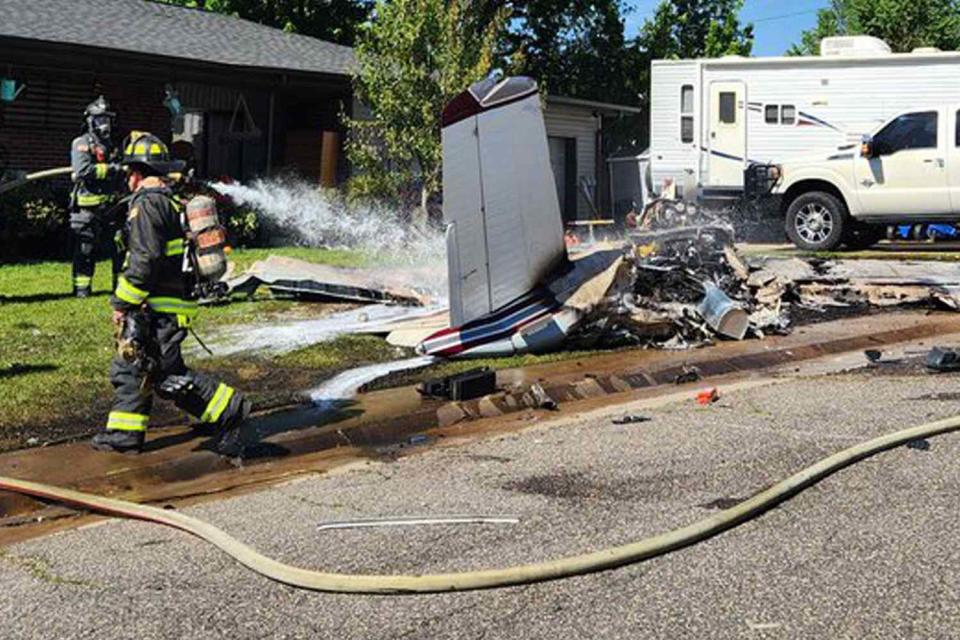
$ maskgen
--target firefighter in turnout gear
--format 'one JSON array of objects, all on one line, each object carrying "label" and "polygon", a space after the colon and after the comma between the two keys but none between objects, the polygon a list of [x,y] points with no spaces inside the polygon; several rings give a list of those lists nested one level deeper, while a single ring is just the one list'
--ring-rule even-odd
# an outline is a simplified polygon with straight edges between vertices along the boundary
[{"label": "firefighter in turnout gear", "polygon": [[[111,139],[115,115],[102,95],[97,100],[89,104],[85,111],[85,132],[72,142],[71,151],[72,178],[74,183],[70,220],[73,250],[73,290],[76,297],[90,296],[95,264],[95,249],[103,233],[112,233],[116,231],[117,222],[106,218],[122,186],[122,173]],[[112,244],[112,254],[115,276],[119,266],[118,248]]]},{"label": "firefighter in turnout gear", "polygon": [[235,389],[206,375],[187,368],[181,355],[181,344],[187,335],[187,329],[198,308],[194,298],[195,276],[184,269],[186,252],[194,250],[188,240],[182,206],[175,200],[166,176],[182,169],[182,162],[171,160],[167,146],[152,134],[133,133],[124,150],[123,161],[132,195],[125,227],[126,259],[111,301],[118,338],[118,349],[111,365],[110,378],[115,390],[115,398],[105,429],[92,438],[92,447],[101,450],[124,452],[141,451],[155,391],[161,398],[172,400],[181,410],[218,429],[217,448],[222,452],[239,445],[239,429],[251,410],[251,403]]}]

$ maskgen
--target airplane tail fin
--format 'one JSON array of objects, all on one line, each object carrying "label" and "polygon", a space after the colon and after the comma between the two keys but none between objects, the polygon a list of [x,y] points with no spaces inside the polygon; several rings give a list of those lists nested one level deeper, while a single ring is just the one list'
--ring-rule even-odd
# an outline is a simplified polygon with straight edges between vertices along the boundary
[{"label": "airplane tail fin", "polygon": [[442,123],[444,219],[448,225],[447,238],[451,326],[462,325],[491,313],[541,285],[547,276],[566,260],[562,219],[549,157],[545,124],[536,83],[527,77],[512,77],[502,80],[483,80],[453,99],[443,112]]}]

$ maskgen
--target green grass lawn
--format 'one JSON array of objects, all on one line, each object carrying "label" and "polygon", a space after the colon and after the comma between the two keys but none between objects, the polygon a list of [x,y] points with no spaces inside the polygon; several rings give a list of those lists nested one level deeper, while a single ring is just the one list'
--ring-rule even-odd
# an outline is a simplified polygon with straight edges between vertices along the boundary
[{"label": "green grass lawn", "polygon": [[[95,431],[105,419],[113,395],[107,374],[114,347],[108,292],[110,284],[109,263],[99,263],[94,281],[95,296],[82,300],[71,297],[70,264],[58,262],[0,265],[0,450],[84,435]],[[409,357],[413,352],[391,346],[380,338],[364,335],[350,335],[275,357],[249,355],[203,359],[187,364],[212,373],[249,394],[259,409],[294,402],[298,392],[315,386],[330,376],[349,367]],[[260,293],[255,301],[241,300],[202,309],[194,329],[201,335],[218,325],[255,323],[313,317],[330,310],[331,306],[274,299]],[[379,383],[380,387],[412,383],[481,366],[505,368],[579,357],[592,353],[571,351],[546,355],[440,363],[428,369],[400,374]],[[354,252],[299,248],[236,250],[231,255],[238,273],[271,254],[288,256],[319,263],[355,267],[368,263],[364,255]],[[157,402],[150,424],[181,423],[185,418],[168,403]]]},{"label": "green grass lawn", "polygon": [[[94,297],[78,300],[70,295],[70,264],[62,262],[40,262],[0,266],[0,449],[16,446],[35,434],[43,440],[73,433],[89,432],[98,426],[109,408],[111,389],[107,373],[113,350],[113,330],[108,296],[111,269],[106,261],[98,264],[94,281]],[[278,300],[259,300],[205,308],[195,326],[199,333],[214,325],[252,321],[263,316],[309,315],[318,311],[317,305]],[[235,250],[230,256],[237,264],[237,273],[270,254],[285,255],[314,262],[356,267],[364,263],[364,256],[354,252],[299,248]],[[343,365],[351,350],[347,344],[316,363],[316,369],[325,371]],[[210,360],[210,369],[228,368],[226,363]],[[369,338],[362,350],[369,353],[376,345]],[[392,348],[384,346],[383,352],[392,353]]]}]

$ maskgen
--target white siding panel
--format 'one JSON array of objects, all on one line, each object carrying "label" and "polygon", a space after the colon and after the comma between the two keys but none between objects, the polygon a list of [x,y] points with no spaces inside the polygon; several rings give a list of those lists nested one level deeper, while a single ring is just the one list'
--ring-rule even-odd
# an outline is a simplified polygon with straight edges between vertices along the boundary
[{"label": "white siding panel", "polygon": [[[765,124],[762,112],[750,111],[748,121],[748,158],[755,161],[780,162],[796,156],[817,155],[833,150],[839,145],[856,140],[899,111],[960,102],[960,60],[945,60],[916,64],[901,57],[885,61],[853,62],[843,65],[803,64],[787,69],[775,65],[746,67],[740,72],[747,84],[748,102],[765,104],[795,104],[798,111],[833,125],[836,129],[826,126],[790,126]],[[729,76],[731,69],[711,69],[708,65],[704,78]]]},{"label": "white siding panel", "polygon": [[699,155],[697,141],[700,128],[700,113],[694,113],[694,143],[682,144],[680,135],[681,87],[686,84],[694,85],[694,104],[700,104],[701,93],[698,83],[698,63],[693,61],[682,63],[652,63],[651,98],[650,151],[653,188],[658,192],[663,179],[672,178],[678,185],[683,185],[688,175],[693,175]]},{"label": "white siding panel", "polygon": [[598,126],[598,119],[594,117],[591,109],[553,103],[548,102],[544,115],[547,137],[576,138],[577,158],[577,172],[576,181],[578,197],[577,204],[577,219],[590,219],[594,215],[580,189],[580,178],[584,176],[596,179],[596,135]]},{"label": "white siding panel", "polygon": [[[960,103],[960,54],[938,54],[934,55],[900,55],[852,59],[797,58],[685,61],[655,61],[652,65],[651,107],[651,160],[654,185],[657,189],[664,178],[670,177],[682,184],[686,175],[695,173],[701,162],[700,184],[709,184],[705,155],[697,148],[706,146],[709,98],[705,89],[714,81],[743,81],[746,85],[747,101],[756,108],[748,109],[747,160],[761,162],[783,162],[795,157],[818,156],[834,151],[837,146],[855,141],[892,116],[906,110]],[[680,141],[680,86],[693,83],[698,94],[695,98],[700,108],[695,126],[699,136],[699,145],[683,145]],[[766,124],[762,110],[765,104],[794,105],[798,112],[798,124],[793,126]],[[799,124],[814,119],[830,124]],[[702,85],[698,68],[703,64]]]}]

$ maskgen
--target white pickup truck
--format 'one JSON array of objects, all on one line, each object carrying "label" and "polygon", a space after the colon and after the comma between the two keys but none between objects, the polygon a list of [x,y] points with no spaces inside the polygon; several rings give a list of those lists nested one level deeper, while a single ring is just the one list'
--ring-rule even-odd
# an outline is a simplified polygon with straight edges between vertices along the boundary
[{"label": "white pickup truck", "polygon": [[830,250],[843,243],[851,247],[867,247],[883,237],[887,225],[960,221],[960,106],[942,106],[902,112],[880,126],[859,145],[847,145],[828,155],[792,160],[770,167],[771,177],[777,180],[770,193],[779,199],[789,238],[800,248],[811,250]]}]

